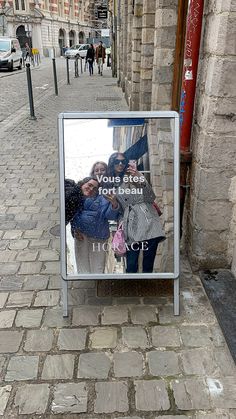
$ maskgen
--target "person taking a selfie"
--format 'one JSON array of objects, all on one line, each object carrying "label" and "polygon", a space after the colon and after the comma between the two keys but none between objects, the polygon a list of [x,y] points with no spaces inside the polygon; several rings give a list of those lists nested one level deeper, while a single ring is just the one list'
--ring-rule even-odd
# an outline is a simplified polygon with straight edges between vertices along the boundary
[{"label": "person taking a selfie", "polygon": [[120,181],[115,183],[116,191],[116,197],[123,211],[123,225],[125,238],[128,248],[126,255],[127,263],[126,273],[134,273],[138,272],[138,265],[140,250],[143,250],[142,273],[152,273],[154,265],[158,244],[165,239],[165,235],[163,231],[158,213],[154,206],[155,195],[151,187],[143,175],[137,169],[135,162],[127,160],[124,154],[118,152],[112,154],[109,159],[108,166],[108,174]]}]

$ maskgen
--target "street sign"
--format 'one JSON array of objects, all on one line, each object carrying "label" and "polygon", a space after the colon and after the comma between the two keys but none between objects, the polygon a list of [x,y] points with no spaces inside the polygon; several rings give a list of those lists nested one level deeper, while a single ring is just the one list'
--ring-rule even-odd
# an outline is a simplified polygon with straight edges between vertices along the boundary
[{"label": "street sign", "polygon": [[107,11],[107,7],[101,7],[103,6],[97,8],[97,15],[98,19],[107,19],[108,14]]},{"label": "street sign", "polygon": [[107,10],[103,9],[105,10],[99,10],[97,11],[97,15],[98,19],[107,19]]}]

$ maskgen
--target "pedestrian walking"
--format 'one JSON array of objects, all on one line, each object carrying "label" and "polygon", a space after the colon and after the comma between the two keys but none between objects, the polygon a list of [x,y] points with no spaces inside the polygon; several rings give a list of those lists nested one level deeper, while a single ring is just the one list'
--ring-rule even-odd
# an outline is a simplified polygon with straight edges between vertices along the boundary
[{"label": "pedestrian walking", "polygon": [[96,60],[98,67],[98,74],[103,75],[103,65],[105,61],[106,54],[105,49],[103,46],[102,42],[101,40],[97,48],[96,49]]},{"label": "pedestrian walking", "polygon": [[111,56],[111,49],[109,46],[106,50],[107,60],[107,67],[111,67],[111,58],[110,60]]},{"label": "pedestrian walking", "polygon": [[90,76],[93,75],[93,66],[95,55],[95,51],[93,45],[94,44],[90,44],[90,46],[87,51],[86,58],[86,62],[88,62],[89,68],[89,72]]},{"label": "pedestrian walking", "polygon": [[67,46],[63,46],[62,49],[62,55],[66,56],[65,55],[65,52],[70,48]]},{"label": "pedestrian walking", "polygon": [[25,62],[29,56],[29,60],[30,60],[32,53],[31,49],[28,43],[25,43]]}]

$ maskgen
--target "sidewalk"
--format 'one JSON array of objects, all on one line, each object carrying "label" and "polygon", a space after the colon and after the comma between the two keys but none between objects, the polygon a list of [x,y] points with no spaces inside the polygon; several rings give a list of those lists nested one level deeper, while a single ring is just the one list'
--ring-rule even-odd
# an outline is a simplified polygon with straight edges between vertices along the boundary
[{"label": "sidewalk", "polygon": [[[21,121],[23,113],[29,105],[28,91],[27,84],[26,69],[22,67],[22,70],[14,70],[13,72],[9,72],[2,69],[0,72],[1,100],[0,115],[0,127],[2,127],[2,122],[6,123],[8,118],[11,127],[13,122],[12,119],[12,115],[14,115],[14,121],[16,127],[16,123],[19,112]],[[44,100],[44,97],[54,93],[54,86],[53,75],[52,60],[49,58],[44,58],[39,66],[30,66],[33,89],[33,93],[35,105],[37,105],[39,100]],[[64,58],[59,58],[56,60],[57,68],[57,76],[59,88],[63,82],[64,85],[66,78],[66,62]]]},{"label": "sidewalk", "polygon": [[70,290],[70,314],[68,319],[63,319],[60,303],[59,239],[51,233],[51,228],[59,224],[57,122],[58,113],[64,111],[109,111],[128,110],[121,91],[107,68],[103,77],[84,74],[77,79],[71,78],[71,85],[60,86],[58,97],[49,96],[37,104],[35,111],[38,121],[30,121],[24,109],[17,116],[17,122],[2,124],[0,172],[1,180],[0,273],[0,414],[4,418],[31,418],[131,419],[236,419],[236,382],[235,367],[209,302],[198,277],[192,274],[187,260],[182,256],[181,293],[181,316],[174,317],[171,295],[155,297],[97,297],[95,281],[75,282]]}]

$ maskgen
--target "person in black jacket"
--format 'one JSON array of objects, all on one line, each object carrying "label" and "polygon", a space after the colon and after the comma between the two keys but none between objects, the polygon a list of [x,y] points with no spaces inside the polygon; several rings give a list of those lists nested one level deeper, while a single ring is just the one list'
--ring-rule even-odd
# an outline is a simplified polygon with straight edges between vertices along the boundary
[{"label": "person in black jacket", "polygon": [[93,66],[95,54],[95,50],[94,49],[93,44],[90,44],[90,46],[88,50],[87,51],[86,58],[86,62],[88,62],[89,66],[89,71],[90,77],[93,73]]},{"label": "person in black jacket", "polygon": [[81,189],[81,185],[79,185],[73,180],[69,179],[65,179],[65,221],[66,225],[69,223],[79,209],[81,212],[83,208],[83,194]]}]

